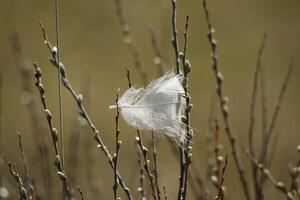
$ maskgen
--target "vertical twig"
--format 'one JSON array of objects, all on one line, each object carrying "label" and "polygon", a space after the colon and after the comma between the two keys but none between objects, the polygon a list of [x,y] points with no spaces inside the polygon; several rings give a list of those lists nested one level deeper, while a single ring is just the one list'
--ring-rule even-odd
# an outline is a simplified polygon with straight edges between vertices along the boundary
[{"label": "vertical twig", "polygon": [[65,193],[64,198],[68,200],[73,198],[73,194],[72,189],[69,184],[68,178],[66,175],[62,166],[62,162],[60,156],[58,148],[58,143],[59,137],[56,128],[53,127],[52,116],[51,112],[48,108],[46,101],[45,91],[42,82],[41,78],[42,74],[41,73],[41,69],[36,65],[38,64],[34,63],[35,73],[36,82],[36,86],[38,89],[40,94],[40,98],[44,109],[48,124],[50,130],[54,148],[55,154],[55,161],[54,163],[58,171],[57,173],[59,177],[62,182]]},{"label": "vertical twig", "polygon": [[60,135],[60,143],[61,159],[62,169],[64,169],[64,134],[63,130],[62,105],[61,83],[61,76],[60,69],[61,71],[60,58],[60,32],[59,5],[59,0],[54,0],[55,2],[55,19],[56,25],[55,23],[56,29],[56,46],[55,50],[56,54],[55,60],[56,58],[58,65],[57,73],[58,81],[58,87],[59,113],[59,117]]},{"label": "vertical twig", "polygon": [[119,199],[118,198],[117,191],[119,185],[118,180],[117,172],[118,162],[119,153],[121,145],[121,141],[119,139],[120,132],[119,127],[119,115],[120,117],[119,108],[119,91],[118,89],[117,96],[116,101],[115,101],[117,109],[116,110],[116,115],[115,119],[116,127],[115,134],[116,132],[116,144],[115,142],[116,148],[116,153],[115,153],[113,158],[114,162],[114,184],[113,188],[115,200]]},{"label": "vertical twig", "polygon": [[81,198],[81,200],[85,200],[83,193],[78,185],[78,188],[77,188]]},{"label": "vertical twig", "polygon": [[29,199],[33,199],[34,191],[35,189],[33,183],[33,179],[29,174],[29,168],[28,163],[26,158],[23,144],[22,137],[20,132],[17,132],[19,146],[21,154],[21,158],[22,164],[24,169],[25,179],[26,190],[28,191],[28,195]]},{"label": "vertical twig", "polygon": [[136,139],[135,144],[138,157],[137,159],[139,170],[139,186],[137,190],[141,195],[141,199],[145,199],[146,198],[144,182],[145,176],[145,174],[142,162],[142,154],[139,148],[139,145],[137,140]]},{"label": "vertical twig", "polygon": [[152,140],[153,154],[154,168],[153,172],[155,179],[156,188],[156,192],[157,194],[158,200],[161,200],[161,194],[159,184],[158,168],[157,161],[157,156],[156,141],[156,137],[154,133],[152,133]]},{"label": "vertical twig", "polygon": [[[253,158],[256,154],[255,149],[254,138],[253,133],[254,135],[255,114],[256,106],[256,99],[258,86],[259,76],[263,76],[262,72],[263,72],[261,61],[266,42],[267,36],[268,35],[264,34],[258,53],[258,55],[255,72],[254,75],[253,87],[250,106],[250,119],[248,131],[248,138],[249,150]],[[266,114],[265,95],[264,82],[264,78],[260,77],[261,88],[261,93],[262,99],[261,97],[262,107],[262,118],[263,118],[262,122],[263,126],[262,132],[263,138],[263,144],[262,142],[263,146],[265,141],[265,137],[264,135],[266,134],[265,129],[267,117],[266,118],[267,112]],[[256,199],[260,199],[263,198],[263,191],[261,187],[262,187],[258,181],[258,177],[257,168],[254,164],[255,163],[251,162],[251,165],[253,180],[255,191]]]},{"label": "vertical twig", "polygon": [[168,200],[167,191],[166,190],[166,186],[163,186],[164,196],[164,200]]},{"label": "vertical twig", "polygon": [[222,162],[219,156],[220,156],[219,153],[221,147],[220,140],[220,129],[217,119],[215,119],[215,146],[214,150],[215,158],[216,168],[216,172],[217,182],[220,183],[221,179],[221,166]]},{"label": "vertical twig", "polygon": [[137,130],[138,137],[136,137],[136,141],[138,144],[142,153],[144,161],[144,168],[148,177],[150,184],[152,192],[152,197],[156,200],[158,199],[155,187],[155,183],[154,176],[151,171],[150,166],[150,160],[148,158],[148,149],[144,146],[142,138],[139,130]]},{"label": "vertical twig", "polygon": [[218,62],[217,58],[217,54],[216,50],[217,44],[216,40],[213,36],[214,30],[211,23],[208,9],[206,0],[203,0],[203,6],[207,24],[208,28],[208,38],[211,49],[212,55],[212,70],[213,70],[217,85],[217,93],[223,118],[224,120],[225,128],[225,132],[226,132],[229,139],[235,164],[236,165],[239,176],[244,193],[247,200],[251,200],[250,193],[248,183],[247,179],[246,179],[243,165],[242,160],[241,160],[236,141],[236,138],[231,131],[229,123],[229,109],[227,103],[228,99],[224,96],[222,87],[223,85],[223,76],[219,70]]},{"label": "vertical twig", "polygon": [[187,16],[186,19],[184,35],[184,49],[182,57],[183,71],[184,78],[182,83],[185,93],[186,104],[185,113],[185,117],[183,121],[185,123],[186,127],[186,131],[187,135],[186,136],[186,140],[184,146],[184,156],[185,160],[184,173],[185,180],[184,181],[184,189],[182,193],[183,200],[187,199],[186,198],[186,196],[188,181],[188,172],[192,157],[192,153],[191,151],[192,149],[190,141],[192,140],[193,136],[193,130],[190,129],[190,113],[192,108],[192,104],[190,104],[191,99],[189,94],[188,91],[188,76],[190,72],[191,68],[191,64],[187,58],[187,48],[188,34],[189,20],[189,16]]},{"label": "vertical twig", "polygon": [[6,159],[6,162],[9,168],[9,170],[11,174],[15,180],[17,184],[20,196],[20,200],[29,200],[28,196],[27,191],[19,174],[17,171],[16,166],[8,161]]},{"label": "vertical twig", "polygon": [[291,76],[293,71],[293,63],[291,58],[287,73],[284,79],[280,90],[279,95],[277,99],[275,110],[272,116],[271,122],[266,137],[266,141],[267,141],[264,149],[263,150],[267,155],[268,153],[268,144],[269,144],[272,137],[275,126],[278,118],[279,112],[281,108],[284,98],[288,85],[290,81]]},{"label": "vertical twig", "polygon": [[176,67],[176,73],[179,74],[180,72],[179,55],[179,51],[177,35],[176,17],[176,0],[172,0],[172,26],[173,34],[172,43],[175,51]]},{"label": "vertical twig", "polygon": [[224,183],[225,177],[225,173],[228,163],[228,156],[226,153],[225,159],[225,163],[222,170],[222,174],[220,180],[219,179],[218,193],[216,198],[215,199],[217,200],[224,199],[224,193],[223,188],[222,188]]}]

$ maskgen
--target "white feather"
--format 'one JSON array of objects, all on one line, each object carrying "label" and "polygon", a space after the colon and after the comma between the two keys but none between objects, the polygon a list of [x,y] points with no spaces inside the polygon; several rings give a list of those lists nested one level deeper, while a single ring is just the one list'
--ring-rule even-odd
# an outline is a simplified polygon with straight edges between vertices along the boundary
[{"label": "white feather", "polygon": [[[184,97],[185,93],[182,85],[183,75],[176,75],[172,72],[169,72],[151,83],[144,88],[131,88],[124,92],[124,94],[119,98],[118,105],[121,111],[121,115],[127,123],[137,129],[151,131],[157,133],[161,133],[172,138],[179,139],[182,143],[186,137],[186,125],[181,120],[185,110],[186,102]],[[109,108],[116,108],[115,104]]]}]

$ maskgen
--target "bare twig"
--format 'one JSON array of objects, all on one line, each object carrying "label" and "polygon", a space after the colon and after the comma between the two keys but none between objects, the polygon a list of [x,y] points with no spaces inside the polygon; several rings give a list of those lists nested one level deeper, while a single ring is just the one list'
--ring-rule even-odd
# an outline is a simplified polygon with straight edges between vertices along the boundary
[{"label": "bare twig", "polygon": [[246,154],[249,158],[255,165],[257,168],[261,170],[261,171],[267,178],[277,190],[284,194],[288,200],[292,200],[294,199],[292,195],[289,191],[286,185],[282,182],[276,180],[271,173],[269,169],[266,168],[251,156],[248,151],[244,149],[244,150]]},{"label": "bare twig", "polygon": [[139,147],[138,141],[136,139],[135,144],[138,157],[137,159],[139,170],[139,186],[137,191],[141,194],[141,199],[142,199],[146,198],[144,182],[145,176],[144,170],[142,162],[142,155],[141,151]]},{"label": "bare twig", "polygon": [[[108,159],[110,165],[113,170],[114,170],[114,165],[113,158],[110,153],[108,149],[103,142],[101,137],[100,136],[99,131],[93,123],[84,106],[83,105],[83,97],[81,94],[77,94],[73,88],[72,87],[67,77],[65,66],[61,63],[60,62],[61,68],[60,72],[62,76],[61,76],[64,87],[68,90],[74,99],[80,111],[80,116],[84,118],[87,122],[89,126],[92,130],[94,138],[97,144],[97,148],[101,150],[105,155]],[[53,48],[47,37],[46,30],[42,23],[40,21],[40,25],[43,32],[44,42],[50,51],[51,55],[52,53],[52,57],[50,60],[52,64],[57,68],[58,64],[54,58],[55,54],[53,50]],[[133,198],[130,190],[126,185],[124,181],[119,173],[117,173],[118,175],[119,182],[121,186],[125,192],[128,198],[131,199]]]},{"label": "bare twig", "polygon": [[78,185],[78,188],[77,188],[81,198],[81,200],[85,200],[83,193]]},{"label": "bare twig", "polygon": [[[263,53],[267,37],[266,33],[264,35],[258,52],[258,56],[254,76],[253,89],[251,98],[250,109],[250,119],[248,132],[248,136],[249,148],[250,152],[253,157],[256,155],[254,141],[254,135],[253,137],[254,131],[255,117],[256,103],[256,99],[258,86],[258,82],[259,76],[263,76],[262,71],[261,60]],[[253,180],[255,191],[256,199],[260,199],[263,198],[263,191],[257,179],[258,177],[257,169],[253,163],[252,161],[251,163],[252,172],[253,176]],[[264,127],[263,130],[262,135],[265,135],[265,127],[267,118],[267,114],[266,109],[264,105],[262,111],[263,118],[262,122]],[[264,89],[263,88],[261,89],[262,93],[261,96],[262,96],[261,100],[263,105],[264,103],[265,105],[265,96]],[[264,78],[260,78],[261,86],[264,87]],[[263,144],[265,140],[263,138]]]},{"label": "bare twig", "polygon": [[179,56],[179,49],[177,35],[176,17],[176,0],[172,0],[172,24],[173,34],[172,43],[175,51],[176,67],[176,73],[179,74],[180,72],[180,65],[179,61],[180,63]]},{"label": "bare twig", "polygon": [[186,136],[186,140],[184,146],[185,146],[184,153],[185,162],[184,167],[184,178],[185,176],[182,194],[183,200],[187,199],[186,198],[187,189],[188,181],[188,172],[190,164],[192,160],[192,149],[190,141],[192,140],[193,136],[193,130],[190,129],[190,113],[193,106],[190,103],[191,99],[189,94],[188,91],[188,76],[190,72],[191,68],[191,64],[187,58],[187,48],[188,34],[189,20],[189,16],[187,16],[186,19],[184,35],[184,49],[182,57],[183,71],[184,78],[182,83],[185,93],[186,104],[185,113],[185,117],[183,121],[185,123],[186,127],[186,131],[187,135]]},{"label": "bare twig", "polygon": [[250,193],[248,183],[246,178],[245,175],[243,164],[241,159],[240,156],[236,142],[236,138],[231,131],[229,123],[229,109],[227,103],[228,99],[224,96],[222,87],[223,85],[223,76],[219,70],[218,62],[217,57],[216,46],[217,44],[215,39],[213,36],[214,29],[213,28],[211,22],[206,0],[203,0],[203,6],[207,24],[208,28],[208,38],[212,53],[212,67],[215,77],[217,85],[217,93],[223,118],[224,120],[225,128],[225,132],[226,132],[229,139],[232,150],[232,153],[234,160],[239,176],[244,193],[247,200],[250,200]]},{"label": "bare twig", "polygon": [[224,193],[223,188],[222,188],[224,183],[225,177],[225,173],[228,163],[228,156],[226,153],[225,160],[225,161],[222,171],[221,179],[219,180],[218,193],[216,198],[215,199],[217,200],[224,199],[223,196],[224,198]]},{"label": "bare twig", "polygon": [[25,174],[25,180],[26,190],[28,191],[28,195],[29,199],[33,199],[34,191],[35,189],[33,183],[33,179],[29,174],[29,168],[27,160],[25,155],[23,143],[21,133],[17,131],[18,141],[21,153],[21,159]]},{"label": "bare twig", "polygon": [[144,146],[142,138],[139,130],[137,130],[138,137],[136,137],[136,141],[138,144],[142,153],[144,160],[144,168],[148,176],[152,192],[152,197],[156,200],[158,199],[155,187],[155,181],[154,176],[151,171],[150,166],[150,160],[148,158],[148,149]]},{"label": "bare twig", "polygon": [[163,186],[164,196],[164,200],[168,200],[168,198],[166,188],[167,187]]},{"label": "bare twig", "polygon": [[36,63],[34,63],[35,73],[36,82],[36,86],[38,89],[40,94],[40,98],[44,109],[47,120],[51,135],[55,153],[56,158],[54,163],[58,171],[57,173],[61,181],[62,181],[63,187],[66,193],[65,194],[65,198],[67,199],[71,199],[73,198],[73,194],[71,186],[69,184],[68,178],[66,175],[62,166],[61,160],[58,148],[58,141],[59,139],[58,134],[56,128],[53,127],[52,116],[51,112],[48,108],[46,101],[45,91],[42,82],[41,78],[42,74],[41,75],[41,70]]},{"label": "bare twig", "polygon": [[117,97],[115,102],[117,107],[116,112],[115,122],[116,124],[116,131],[115,129],[116,135],[116,144],[115,142],[116,148],[116,153],[114,155],[114,159],[113,157],[114,163],[114,184],[113,188],[115,200],[119,199],[118,198],[117,192],[119,184],[118,182],[117,169],[118,165],[118,161],[119,153],[121,145],[121,141],[119,139],[120,132],[119,127],[119,117],[120,117],[118,101],[119,99],[119,90],[117,93]]},{"label": "bare twig", "polygon": [[15,180],[17,184],[20,196],[20,199],[23,200],[29,200],[28,196],[27,191],[19,174],[17,171],[16,166],[8,161],[7,159],[6,162],[9,168],[9,170],[11,174]]},{"label": "bare twig", "polygon": [[265,151],[267,155],[268,153],[268,145],[272,137],[275,126],[278,118],[279,112],[281,108],[284,98],[288,85],[290,81],[291,76],[293,71],[293,63],[291,59],[287,73],[285,77],[282,85],[280,91],[279,95],[277,99],[275,110],[271,120],[270,126],[267,133],[266,138],[267,143],[264,148],[266,148],[262,150]]},{"label": "bare twig", "polygon": [[156,141],[156,137],[154,133],[152,133],[152,140],[153,154],[154,168],[153,173],[155,178],[156,190],[157,195],[158,199],[159,200],[161,200],[161,194],[159,184],[158,167],[157,160],[157,156]]},{"label": "bare twig", "polygon": [[130,27],[126,20],[125,16],[124,15],[124,11],[122,5],[121,0],[115,0],[116,7],[116,11],[121,28],[123,36],[123,40],[124,42],[129,48],[133,58],[134,64],[136,68],[140,74],[144,83],[144,85],[146,85],[148,81],[148,74],[146,70],[143,65],[142,61],[141,56],[132,38],[130,31]]},{"label": "bare twig", "polygon": [[219,153],[221,148],[220,137],[220,129],[217,119],[215,119],[215,142],[214,153],[215,157],[216,171],[216,175],[218,184],[220,183],[221,179],[221,172],[222,168],[221,170],[222,159],[220,159],[220,157]]}]

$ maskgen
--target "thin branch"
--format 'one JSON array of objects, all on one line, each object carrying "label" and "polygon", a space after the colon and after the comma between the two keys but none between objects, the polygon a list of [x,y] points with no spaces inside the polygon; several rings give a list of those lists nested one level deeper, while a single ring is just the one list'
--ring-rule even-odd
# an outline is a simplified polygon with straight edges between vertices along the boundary
[{"label": "thin branch", "polygon": [[118,182],[117,169],[118,165],[118,161],[119,153],[121,145],[121,141],[119,139],[120,132],[119,127],[119,118],[120,116],[118,100],[119,102],[119,91],[118,89],[116,101],[115,102],[117,107],[116,112],[115,122],[116,124],[116,131],[115,129],[116,135],[116,144],[115,142],[116,149],[116,153],[115,153],[113,158],[114,162],[114,184],[113,188],[115,200],[119,199],[118,198],[117,192],[119,184]]},{"label": "thin branch", "polygon": [[116,7],[116,11],[121,28],[123,36],[123,40],[126,45],[128,46],[133,58],[134,64],[136,68],[140,74],[142,78],[144,85],[146,85],[148,81],[148,74],[142,62],[141,56],[132,38],[130,31],[130,27],[126,20],[125,16],[124,15],[124,11],[122,5],[121,0],[115,0]]},{"label": "thin branch", "polygon": [[262,173],[263,173],[276,189],[285,195],[288,200],[292,200],[294,199],[292,195],[287,188],[287,186],[282,182],[276,180],[271,173],[269,169],[266,168],[251,156],[248,151],[244,149],[244,150],[246,154],[249,158],[255,165],[258,169],[260,169]]},{"label": "thin branch", "polygon": [[20,199],[22,200],[26,200],[30,199],[28,197],[27,191],[19,174],[17,171],[16,166],[8,161],[9,160],[5,160],[9,168],[9,171],[15,180],[17,184],[20,196]]},{"label": "thin branch", "polygon": [[172,42],[175,52],[176,66],[176,73],[179,74],[180,72],[180,66],[179,61],[180,63],[179,56],[179,49],[177,35],[176,17],[176,0],[172,0],[172,27],[173,33],[172,31],[173,35]]},{"label": "thin branch", "polygon": [[225,199],[223,198],[224,196],[223,186],[225,178],[225,173],[228,163],[228,156],[226,153],[225,159],[225,163],[223,167],[222,172],[221,179],[219,180],[218,193],[216,198],[215,198],[216,200]]},{"label": "thin branch", "polygon": [[168,198],[166,188],[167,187],[163,186],[164,196],[164,200],[168,200]]},{"label": "thin branch", "polygon": [[142,155],[141,151],[139,147],[138,141],[136,139],[135,144],[138,157],[137,159],[139,170],[139,186],[137,190],[141,195],[141,199],[142,199],[146,198],[144,182],[145,176],[144,170],[142,162]]},{"label": "thin branch", "polygon": [[[264,35],[258,52],[258,56],[254,76],[253,89],[251,98],[250,109],[250,119],[248,132],[248,136],[249,148],[250,152],[253,157],[256,155],[254,141],[254,135],[253,137],[254,131],[255,117],[256,103],[256,99],[258,86],[258,82],[259,76],[263,76],[262,71],[261,60],[263,53],[267,37],[266,33]],[[260,199],[263,198],[263,190],[259,187],[261,186],[257,179],[258,177],[257,169],[253,163],[251,161],[251,166],[253,178],[254,187],[255,189],[256,199]],[[263,127],[267,124],[266,123],[266,112],[265,105],[264,105],[262,110],[263,120],[262,119]],[[261,95],[262,97],[262,104],[265,104],[265,95],[264,90],[263,88],[261,89],[262,93]],[[264,87],[264,82],[262,77],[261,79],[261,87],[262,87]],[[265,135],[265,128],[263,130],[262,135]],[[264,144],[264,140],[263,138],[263,142]]]},{"label": "thin branch", "polygon": [[155,133],[152,133],[152,140],[153,154],[154,168],[153,172],[155,179],[156,189],[158,200],[161,200],[161,194],[159,184],[158,168],[157,159],[157,155],[156,142],[156,138]]},{"label": "thin branch", "polygon": [[[84,118],[87,122],[93,133],[94,139],[97,145],[97,148],[101,150],[105,155],[108,159],[110,165],[113,170],[115,166],[114,165],[113,158],[110,153],[108,149],[103,142],[101,137],[99,133],[99,131],[93,123],[84,106],[83,105],[83,97],[81,94],[77,94],[73,88],[72,87],[68,79],[65,67],[62,62],[61,64],[60,62],[61,70],[60,70],[62,81],[64,86],[70,93],[74,99],[80,111],[80,116]],[[40,25],[43,32],[44,42],[50,51],[51,55],[52,53],[52,57],[50,61],[56,68],[58,65],[53,56],[53,49],[51,44],[48,39],[46,32],[46,30],[41,21]],[[130,189],[127,186],[118,171],[118,176],[119,182],[124,191],[125,191],[126,195],[130,200],[133,199]]]},{"label": "thin branch", "polygon": [[83,193],[78,185],[78,188],[77,188],[81,198],[81,200],[85,200]]},{"label": "thin branch", "polygon": [[34,190],[35,190],[33,183],[33,179],[29,174],[29,168],[27,160],[25,154],[23,144],[22,137],[20,132],[17,132],[19,146],[21,154],[21,159],[25,174],[25,178],[26,188],[28,192],[28,195],[29,199],[32,199],[34,194]]},{"label": "thin branch", "polygon": [[182,193],[183,200],[187,199],[186,198],[187,189],[188,181],[188,172],[190,164],[192,161],[192,149],[190,141],[192,140],[193,136],[193,130],[190,129],[190,113],[193,106],[190,103],[191,99],[188,92],[188,76],[191,70],[191,64],[187,58],[187,48],[188,34],[189,20],[189,16],[187,16],[186,19],[184,35],[184,49],[182,57],[183,71],[184,78],[182,83],[185,93],[186,100],[185,117],[183,121],[185,123],[186,127],[186,133],[187,133],[186,137],[184,153],[185,162],[184,169],[184,177],[185,177],[184,181],[184,185]]},{"label": "thin branch", "polygon": [[220,159],[220,157],[219,153],[221,148],[220,137],[220,129],[217,119],[215,119],[215,142],[214,153],[215,157],[216,171],[217,183],[219,184],[221,180],[221,172],[222,168],[221,170],[222,159]]},{"label": "thin branch", "polygon": [[245,176],[244,168],[236,142],[236,138],[231,131],[229,123],[229,109],[227,103],[228,99],[224,96],[222,87],[223,85],[223,76],[219,70],[217,55],[216,49],[217,45],[217,43],[213,35],[214,30],[211,23],[208,9],[206,0],[203,0],[203,6],[207,24],[208,28],[208,38],[211,49],[212,55],[212,69],[214,73],[217,85],[217,93],[223,118],[224,120],[225,127],[225,131],[227,134],[232,149],[232,153],[234,160],[239,176],[244,193],[247,200],[251,200],[249,188],[247,180]]},{"label": "thin branch", "polygon": [[152,197],[156,200],[158,199],[157,194],[155,188],[155,181],[154,176],[151,171],[150,166],[150,160],[148,158],[148,149],[144,146],[142,138],[139,130],[137,130],[138,137],[136,137],[136,141],[138,144],[142,153],[144,160],[144,168],[148,177],[150,184],[152,193]]},{"label": "thin branch", "polygon": [[284,98],[288,85],[290,81],[293,70],[293,63],[291,59],[287,73],[285,77],[282,85],[280,91],[279,95],[277,99],[275,110],[271,120],[270,126],[267,133],[266,138],[267,143],[265,149],[264,149],[267,155],[268,152],[268,145],[270,141],[273,134],[274,129],[278,118],[279,112],[281,108]]},{"label": "thin branch", "polygon": [[62,169],[62,164],[58,148],[58,143],[59,137],[56,128],[54,128],[52,119],[52,115],[47,105],[46,100],[45,92],[41,77],[42,76],[41,71],[42,70],[38,67],[37,63],[34,63],[35,73],[36,83],[35,83],[38,90],[39,90],[40,96],[41,101],[44,109],[51,135],[55,153],[56,158],[54,163],[58,171],[57,173],[61,181],[62,181],[63,187],[66,193],[65,194],[65,198],[67,199],[71,199],[73,198],[73,194],[71,186],[69,184],[68,178],[64,171],[63,167]]}]

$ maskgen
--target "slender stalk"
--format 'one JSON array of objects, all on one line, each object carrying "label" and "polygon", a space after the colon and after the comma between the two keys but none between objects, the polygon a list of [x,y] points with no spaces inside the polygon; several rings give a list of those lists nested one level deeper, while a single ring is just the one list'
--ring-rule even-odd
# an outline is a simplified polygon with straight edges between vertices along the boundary
[{"label": "slender stalk", "polygon": [[[250,119],[248,131],[248,140],[249,148],[250,152],[253,157],[256,155],[255,149],[254,138],[253,134],[254,134],[255,115],[256,105],[256,99],[258,87],[259,77],[263,75],[261,72],[262,72],[262,66],[261,61],[266,42],[267,36],[268,35],[264,34],[258,53],[258,55],[254,77],[253,87],[250,106]],[[258,176],[257,167],[253,164],[255,163],[251,162],[251,166],[253,178],[254,187],[255,191],[256,199],[263,199],[263,193],[262,186],[258,181]],[[266,119],[265,98],[265,92],[264,94],[265,89],[261,89],[262,93],[261,95],[262,97],[261,99],[263,107],[262,115],[263,121],[262,119],[263,128],[262,130],[263,140],[262,144],[264,145],[265,141],[265,133]],[[261,87],[263,87],[264,83],[263,78],[261,78]]]},{"label": "slender stalk", "polygon": [[143,156],[144,160],[144,168],[148,176],[151,188],[152,193],[152,197],[156,200],[158,199],[155,187],[155,178],[151,171],[150,166],[150,160],[148,158],[148,149],[144,146],[142,138],[139,130],[137,130],[138,138],[137,136],[136,140],[139,146]]},{"label": "slender stalk", "polygon": [[20,200],[29,200],[27,191],[25,186],[24,185],[23,181],[20,176],[18,172],[17,171],[15,164],[10,163],[7,159],[6,161],[7,165],[8,165],[10,174],[12,175],[15,180],[17,184],[20,196]]},{"label": "slender stalk", "polygon": [[[58,79],[58,87],[59,113],[59,117],[60,135],[60,145],[61,157],[62,167],[64,170],[64,136],[63,127],[62,108],[62,103],[61,84],[61,76],[60,72],[61,68],[61,65],[59,64],[58,67],[57,73]],[[59,12],[59,0],[54,0],[55,2],[55,12],[56,30],[56,56],[57,62],[60,63],[60,29]]]},{"label": "slender stalk", "polygon": [[172,31],[173,35],[172,42],[175,52],[176,69],[176,73],[179,74],[180,72],[180,66],[179,61],[180,63],[179,56],[179,48],[177,36],[177,32],[176,19],[176,0],[172,0],[172,27],[173,33]]},{"label": "slender stalk", "polygon": [[187,58],[187,48],[188,36],[189,20],[189,16],[187,16],[186,19],[184,35],[184,49],[182,57],[183,71],[184,78],[183,81],[183,86],[185,93],[186,100],[185,117],[183,121],[185,123],[187,136],[186,137],[184,153],[185,162],[184,171],[184,178],[185,176],[183,191],[182,195],[183,199],[184,200],[186,199],[187,188],[188,182],[188,172],[190,164],[192,161],[192,152],[191,141],[193,137],[193,130],[190,129],[190,114],[192,107],[190,103],[191,99],[189,94],[188,91],[188,76],[191,70],[191,64]]},{"label": "slender stalk", "polygon": [[113,157],[114,163],[114,187],[113,185],[114,196],[115,200],[119,199],[118,198],[118,196],[117,192],[119,184],[118,181],[117,169],[118,165],[118,161],[119,153],[121,145],[121,141],[119,141],[120,130],[119,129],[119,118],[120,116],[118,100],[119,102],[119,90],[117,93],[117,97],[115,102],[117,107],[116,112],[115,122],[116,124],[116,131],[115,129],[116,135],[116,144],[115,142],[116,149],[116,153],[114,155],[114,159]]},{"label": "slender stalk", "polygon": [[28,192],[28,195],[29,199],[33,199],[35,187],[34,189],[33,180],[33,179],[29,174],[29,168],[27,160],[25,154],[23,143],[22,137],[20,132],[17,132],[19,146],[21,154],[21,159],[24,170],[25,176],[25,182],[26,188]]},{"label": "slender stalk", "polygon": [[82,191],[81,190],[79,186],[77,187],[79,188],[77,188],[81,198],[81,200],[85,200],[85,198]]},{"label": "slender stalk", "polygon": [[227,134],[230,144],[232,151],[232,153],[234,160],[239,176],[246,200],[250,200],[251,199],[250,194],[248,183],[248,182],[245,175],[244,168],[242,161],[240,157],[240,153],[236,142],[236,138],[231,131],[231,129],[229,123],[229,109],[227,103],[228,99],[224,96],[223,89],[223,76],[219,69],[216,49],[217,45],[216,39],[213,37],[214,30],[212,26],[206,0],[203,0],[203,6],[207,24],[208,28],[208,38],[211,49],[212,55],[212,70],[213,70],[217,85],[217,93],[224,122],[225,127],[225,131]]},{"label": "slender stalk", "polygon": [[154,168],[153,172],[155,179],[156,191],[158,199],[159,200],[161,200],[161,194],[159,184],[158,167],[157,160],[157,156],[156,141],[156,137],[154,133],[152,133],[152,140],[153,154]]},{"label": "slender stalk", "polygon": [[228,155],[226,155],[225,158],[225,163],[222,170],[222,174],[220,180],[219,179],[218,193],[216,198],[214,199],[219,200],[224,199],[224,193],[223,188],[222,188],[224,183],[225,177],[225,173],[228,163]]}]

